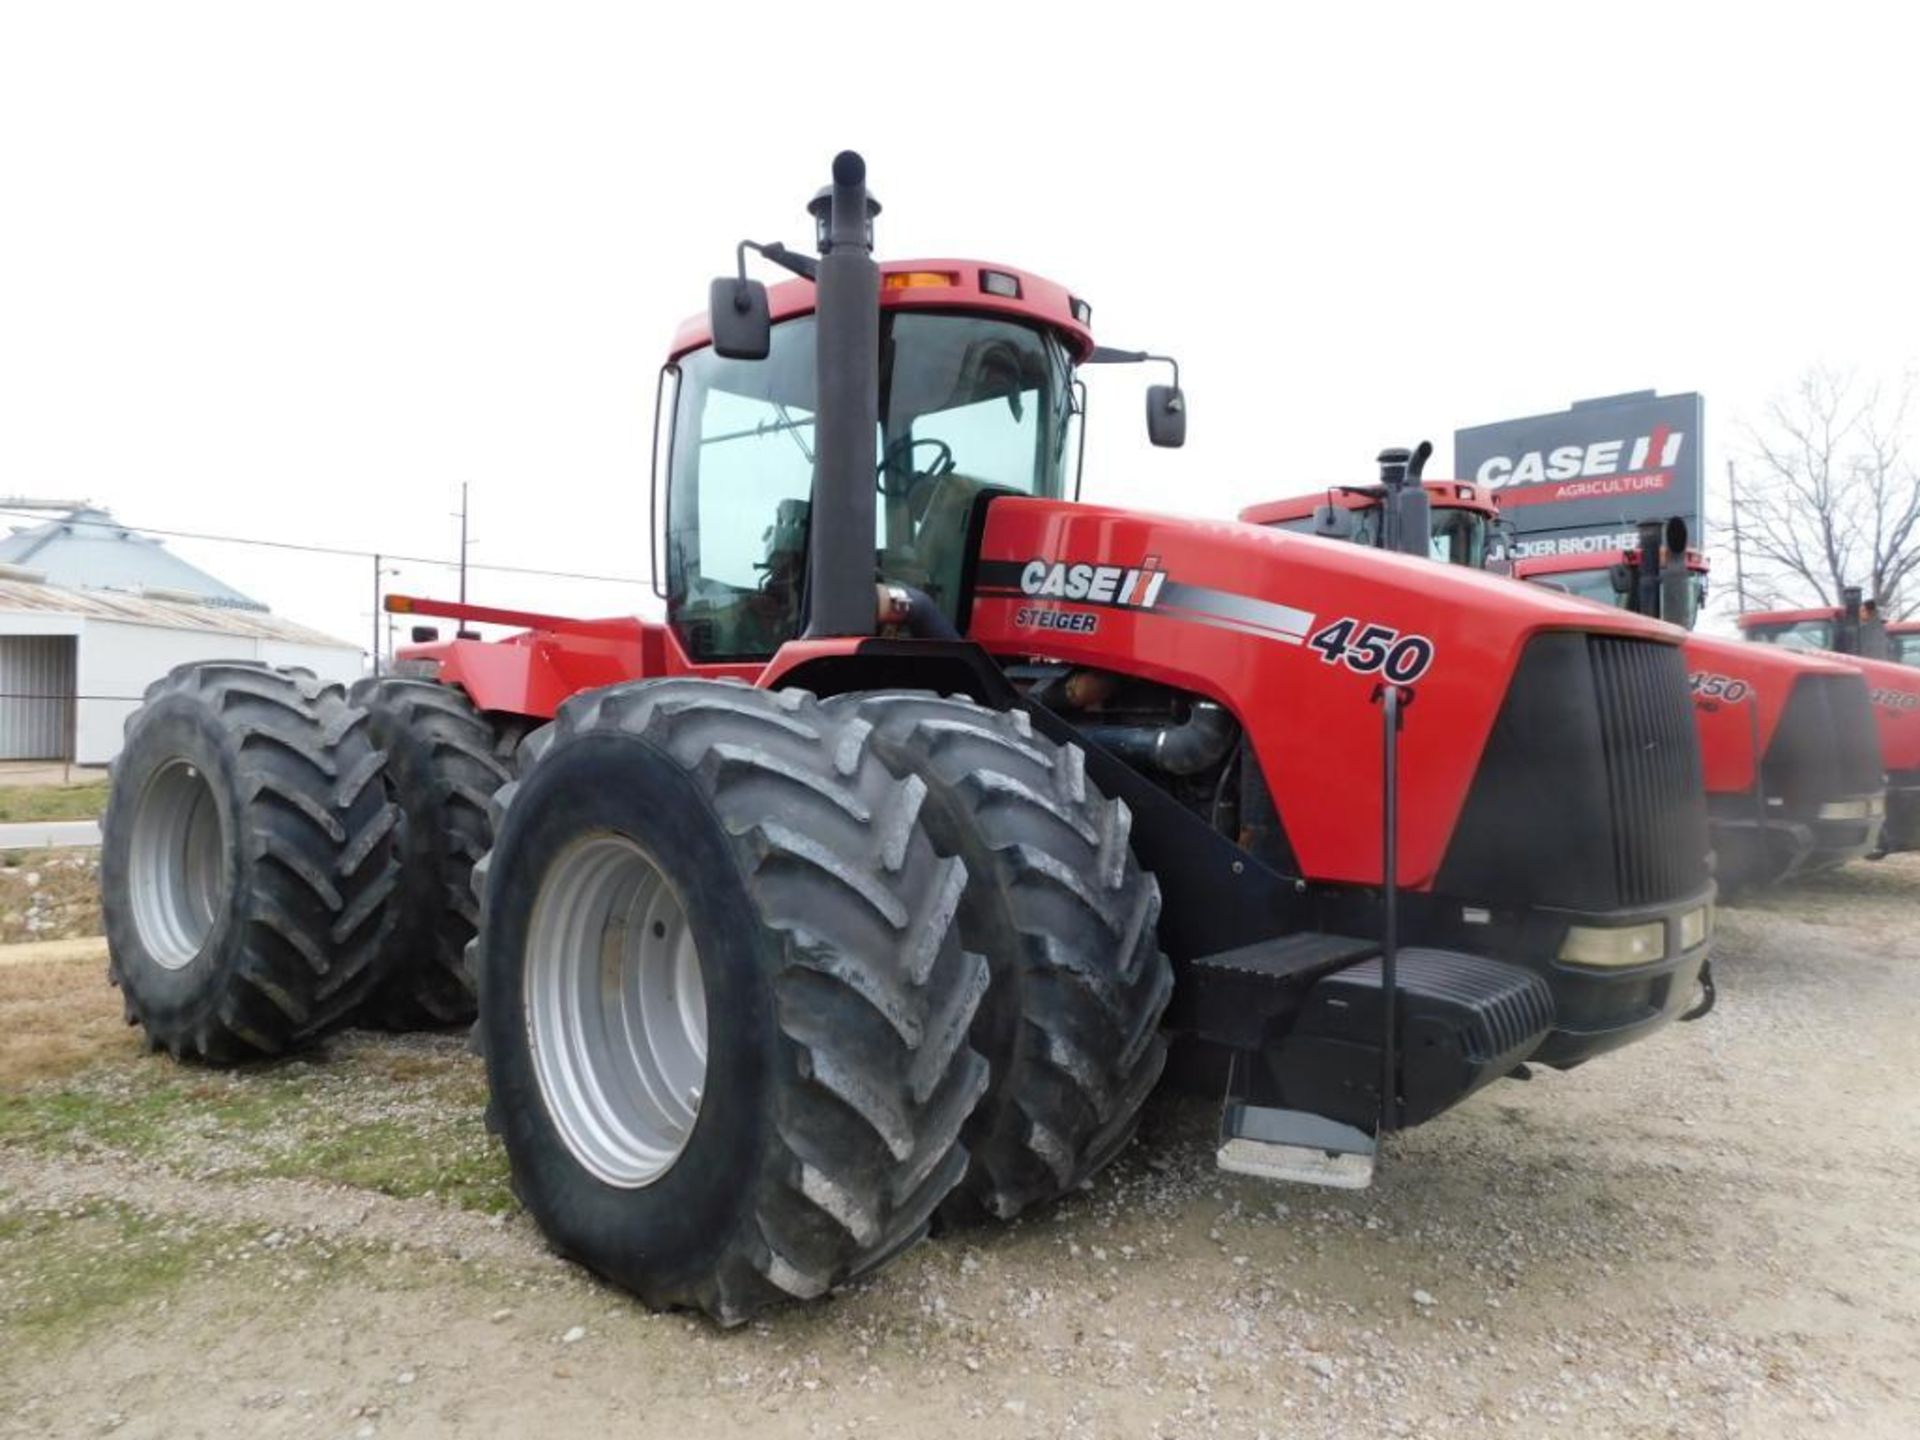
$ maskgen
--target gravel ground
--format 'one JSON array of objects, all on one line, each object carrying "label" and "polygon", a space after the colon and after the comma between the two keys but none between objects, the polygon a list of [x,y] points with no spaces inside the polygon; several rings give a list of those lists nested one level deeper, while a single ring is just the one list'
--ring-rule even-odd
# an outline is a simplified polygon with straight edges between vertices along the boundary
[{"label": "gravel ground", "polygon": [[1575,1073],[1501,1085],[1396,1142],[1374,1190],[1354,1195],[1270,1187],[1211,1169],[1212,1106],[1170,1095],[1152,1102],[1139,1145],[1085,1194],[1019,1225],[955,1233],[910,1254],[869,1285],[730,1333],[684,1316],[653,1316],[548,1255],[503,1188],[503,1163],[478,1123],[479,1069],[455,1038],[348,1035],[309,1059],[231,1074],[183,1070],[137,1051],[92,963],[0,965],[0,1035],[57,1024],[82,1037],[0,1068],[0,1435],[515,1435],[535,1433],[990,1436],[1912,1436],[1920,1432],[1920,1113],[1906,1070],[1916,1029],[1920,858],[1846,870],[1722,915],[1717,1012]]}]

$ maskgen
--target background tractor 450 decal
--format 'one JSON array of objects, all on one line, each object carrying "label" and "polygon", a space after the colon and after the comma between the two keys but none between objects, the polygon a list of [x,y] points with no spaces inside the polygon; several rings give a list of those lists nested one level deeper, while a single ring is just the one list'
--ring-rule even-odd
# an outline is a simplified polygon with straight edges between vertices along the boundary
[{"label": "background tractor 450 decal", "polygon": [[1147,556],[1135,567],[1035,558],[1024,563],[991,561],[981,563],[978,590],[985,595],[1016,595],[1058,603],[1023,606],[1014,613],[1014,625],[1023,629],[1090,634],[1099,631],[1098,608],[1138,611],[1151,610],[1169,617],[1312,648],[1325,663],[1342,665],[1359,674],[1379,673],[1397,684],[1412,684],[1429,670],[1436,650],[1428,637],[1345,615],[1317,628],[1313,612],[1232,592],[1172,581],[1155,556]]}]

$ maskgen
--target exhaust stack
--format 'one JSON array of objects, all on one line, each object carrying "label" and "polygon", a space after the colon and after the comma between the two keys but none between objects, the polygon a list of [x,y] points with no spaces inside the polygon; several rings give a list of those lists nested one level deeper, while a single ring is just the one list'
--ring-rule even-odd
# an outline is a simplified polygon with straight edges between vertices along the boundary
[{"label": "exhaust stack", "polygon": [[876,622],[874,539],[876,520],[876,438],[879,378],[879,271],[873,257],[873,219],[880,207],[867,192],[864,159],[847,150],[833,160],[833,183],[811,202],[821,256],[818,266],[816,310],[816,444],[810,513],[806,638],[873,635]]}]

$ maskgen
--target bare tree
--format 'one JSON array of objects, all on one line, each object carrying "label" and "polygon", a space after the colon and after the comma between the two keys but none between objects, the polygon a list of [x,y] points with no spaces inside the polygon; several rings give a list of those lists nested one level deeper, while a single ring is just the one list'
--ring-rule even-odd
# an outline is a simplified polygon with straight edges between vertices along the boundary
[{"label": "bare tree", "polygon": [[1908,596],[1906,582],[1920,575],[1920,472],[1906,451],[1915,390],[1911,375],[1895,391],[1844,372],[1816,368],[1804,374],[1792,392],[1771,401],[1760,424],[1745,427],[1752,454],[1739,479],[1735,499],[1739,543],[1758,564],[1748,583],[1750,599],[1763,605],[1793,602],[1837,604],[1844,587],[1858,584],[1891,617],[1920,609],[1920,579]]}]

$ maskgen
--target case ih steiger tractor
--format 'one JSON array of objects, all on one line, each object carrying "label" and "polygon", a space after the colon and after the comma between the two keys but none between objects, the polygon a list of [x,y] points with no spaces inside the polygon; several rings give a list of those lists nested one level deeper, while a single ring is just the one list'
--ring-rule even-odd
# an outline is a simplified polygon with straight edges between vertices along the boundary
[{"label": "case ih steiger tractor", "polygon": [[1920,644],[1913,621],[1888,623],[1871,613],[1858,588],[1850,587],[1844,591],[1842,606],[1741,614],[1734,620],[1746,639],[1801,654],[1810,651],[1844,657],[1844,662],[1862,672],[1868,686],[1888,778],[1884,848],[1889,851],[1920,848],[1920,680],[1909,672],[1920,659]]},{"label": "case ih steiger tractor", "polygon": [[[391,1024],[476,1010],[492,1103],[518,1193],[555,1246],[653,1304],[696,1306],[726,1323],[869,1273],[944,1217],[1011,1216],[1075,1188],[1123,1147],[1175,1041],[1227,1099],[1218,1159],[1241,1172],[1364,1184],[1378,1134],[1425,1120],[1529,1062],[1566,1068],[1650,1033],[1688,1006],[1707,952],[1713,895],[1699,757],[1675,632],[1632,616],[1238,523],[1181,519],[1076,503],[1078,366],[1149,357],[1097,347],[1085,303],[1033,274],[956,259],[876,266],[864,164],[847,153],[815,201],[820,257],[752,245],[796,276],[770,291],[742,276],[715,281],[709,317],[682,328],[661,378],[656,500],[663,512],[665,622],[556,618],[411,599],[398,610],[522,627],[505,641],[432,637],[406,652],[410,674],[339,691],[255,666],[192,666],[159,683],[133,720],[114,778],[105,861],[113,976],[153,1044],[213,1062],[278,1051],[366,1011]],[[1148,390],[1150,437],[1181,443],[1185,403],[1177,384]]]},{"label": "case ih steiger tractor", "polygon": [[[1879,853],[1888,791],[1867,685],[1852,665],[1811,655],[1775,653],[1706,636],[1688,635],[1683,646],[1701,743],[1718,882],[1730,894]],[[1414,553],[1474,569],[1496,564],[1502,521],[1493,491],[1480,484],[1405,476],[1391,466],[1382,485],[1341,487],[1247,508],[1242,519]],[[1687,549],[1683,523],[1642,524],[1639,546],[1511,562],[1516,577],[1691,629],[1706,585],[1705,559]],[[1428,521],[1388,533],[1393,494],[1418,483]]]}]

